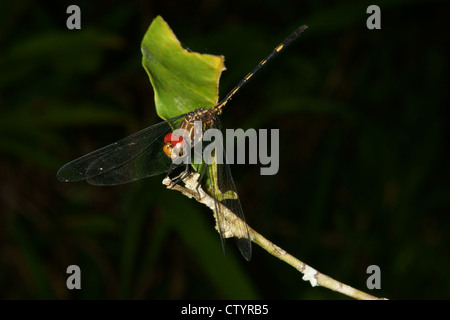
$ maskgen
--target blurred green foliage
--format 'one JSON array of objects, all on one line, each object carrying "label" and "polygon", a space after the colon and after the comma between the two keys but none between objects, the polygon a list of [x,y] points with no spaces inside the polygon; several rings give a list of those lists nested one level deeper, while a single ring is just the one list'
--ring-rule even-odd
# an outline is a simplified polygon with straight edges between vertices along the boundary
[{"label": "blurred green foliage", "polygon": [[[364,1],[257,1],[231,1],[157,2],[138,0],[118,3],[80,1],[83,29],[70,31],[65,26],[68,1],[1,2],[0,41],[0,242],[0,285],[2,298],[57,299],[121,298],[146,299],[220,298],[341,299],[342,295],[320,288],[311,288],[294,269],[255,247],[252,262],[245,263],[230,240],[224,257],[211,213],[196,202],[164,188],[157,177],[118,187],[100,188],[81,183],[65,184],[56,180],[56,170],[66,162],[160,121],[156,114],[151,86],[141,63],[140,42],[154,16],[162,15],[186,48],[199,52],[225,56],[227,71],[223,73],[218,96],[222,97],[289,33],[303,23],[310,27],[301,38],[265,69],[229,105],[222,118],[224,128],[280,128],[280,172],[274,176],[259,176],[259,165],[231,166],[248,223],[270,240],[322,272],[366,292],[367,266],[374,264],[382,268],[382,289],[371,294],[398,299],[449,298],[449,209],[448,104],[448,37],[445,33],[449,8],[444,1],[380,1],[383,29],[370,31],[366,27],[366,9],[371,3]],[[67,267],[74,263],[82,269],[82,291],[68,291],[65,285]]]}]

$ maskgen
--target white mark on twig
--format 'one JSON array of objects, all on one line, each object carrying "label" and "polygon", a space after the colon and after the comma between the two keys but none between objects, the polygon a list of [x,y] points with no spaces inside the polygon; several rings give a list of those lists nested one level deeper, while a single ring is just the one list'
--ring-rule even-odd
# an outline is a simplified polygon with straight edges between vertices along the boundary
[{"label": "white mark on twig", "polygon": [[304,274],[302,278],[304,281],[308,281],[311,283],[312,287],[318,286],[316,276],[318,272],[313,268],[307,265],[305,265],[305,267],[303,271],[303,275]]}]

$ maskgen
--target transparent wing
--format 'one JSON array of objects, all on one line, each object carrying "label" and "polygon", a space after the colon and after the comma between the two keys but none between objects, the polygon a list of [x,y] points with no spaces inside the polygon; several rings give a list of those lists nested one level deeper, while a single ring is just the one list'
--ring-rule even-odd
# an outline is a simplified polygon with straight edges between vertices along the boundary
[{"label": "transparent wing", "polygon": [[[215,164],[208,165],[210,190],[216,201],[216,208],[217,221],[223,249],[225,253],[225,243],[224,239],[229,231],[228,228],[228,224],[232,222],[235,227],[235,240],[240,251],[244,258],[248,261],[251,259],[252,253],[252,247],[247,225],[235,185],[231,173],[230,165],[226,161],[226,156],[223,150],[223,161]],[[227,215],[221,206],[217,204],[218,201],[236,215],[237,218],[230,221],[232,218]]]},{"label": "transparent wing", "polygon": [[84,180],[93,185],[115,185],[129,182],[167,172],[172,162],[163,151],[163,139],[165,135],[178,127],[184,118],[184,115],[182,115],[154,125],[142,130],[119,141],[104,147],[72,161],[63,166],[57,173],[57,178],[62,181],[67,182],[72,182]]}]

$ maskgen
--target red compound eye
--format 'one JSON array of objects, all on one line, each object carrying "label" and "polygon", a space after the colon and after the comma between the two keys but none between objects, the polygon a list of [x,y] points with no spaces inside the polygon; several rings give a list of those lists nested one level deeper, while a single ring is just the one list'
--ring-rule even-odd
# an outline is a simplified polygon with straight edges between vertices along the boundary
[{"label": "red compound eye", "polygon": [[164,144],[170,143],[172,146],[176,146],[179,142],[180,144],[180,146],[182,146],[184,145],[184,141],[183,137],[179,136],[174,135],[176,134],[170,133],[164,137]]}]

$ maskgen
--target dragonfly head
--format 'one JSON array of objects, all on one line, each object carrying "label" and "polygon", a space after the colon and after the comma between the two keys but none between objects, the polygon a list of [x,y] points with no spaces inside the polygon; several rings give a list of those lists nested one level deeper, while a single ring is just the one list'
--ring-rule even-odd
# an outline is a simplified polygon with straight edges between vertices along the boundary
[{"label": "dragonfly head", "polygon": [[[171,159],[180,155],[182,155],[182,148],[184,145],[184,141],[183,137],[179,136],[177,136],[172,133],[170,133],[165,136],[163,150],[167,156]],[[179,152],[177,152],[173,153],[174,149]]]}]

